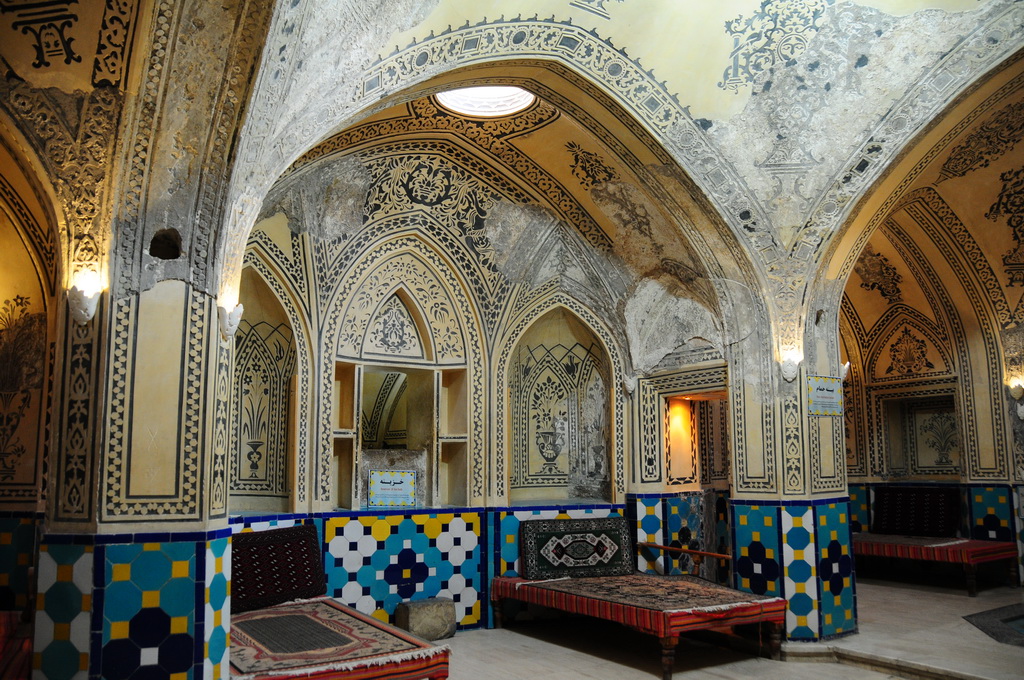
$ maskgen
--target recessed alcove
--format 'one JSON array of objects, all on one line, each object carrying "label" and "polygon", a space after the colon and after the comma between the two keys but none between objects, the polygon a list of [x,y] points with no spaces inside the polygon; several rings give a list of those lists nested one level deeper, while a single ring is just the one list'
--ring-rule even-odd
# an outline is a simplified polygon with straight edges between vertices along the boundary
[{"label": "recessed alcove", "polygon": [[610,435],[611,399],[609,358],[595,334],[569,310],[559,307],[543,315],[528,328],[517,344],[509,367],[509,438],[510,502],[515,505],[546,501],[607,502],[611,500]]}]

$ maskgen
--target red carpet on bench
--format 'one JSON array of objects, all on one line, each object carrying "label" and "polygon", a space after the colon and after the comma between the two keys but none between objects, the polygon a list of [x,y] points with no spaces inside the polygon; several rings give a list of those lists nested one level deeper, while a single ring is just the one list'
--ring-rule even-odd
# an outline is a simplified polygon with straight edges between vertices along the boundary
[{"label": "red carpet on bench", "polygon": [[964,564],[979,564],[985,562],[1016,557],[1017,553],[1016,545],[1012,543],[960,538],[938,538],[903,536],[867,533],[856,533],[853,538],[855,554],[859,555],[892,557]]},{"label": "red carpet on bench", "polygon": [[284,604],[232,616],[231,674],[235,680],[264,680],[268,678],[299,677],[321,680],[343,678],[348,680],[436,678],[447,678],[449,650],[446,646],[436,646],[328,598]]},{"label": "red carpet on bench", "polygon": [[693,576],[661,576],[644,574],[536,581],[507,577],[495,578],[492,582],[492,599],[512,598],[566,611],[615,621],[659,637],[714,627],[783,619],[786,605],[786,599],[756,595],[718,585]]}]

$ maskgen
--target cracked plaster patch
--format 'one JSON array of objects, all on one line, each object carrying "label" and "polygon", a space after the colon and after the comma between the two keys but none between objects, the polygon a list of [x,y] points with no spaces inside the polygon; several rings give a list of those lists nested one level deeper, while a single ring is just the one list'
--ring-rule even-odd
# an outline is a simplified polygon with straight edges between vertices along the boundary
[{"label": "cracked plaster patch", "polygon": [[664,357],[695,339],[706,341],[719,350],[722,346],[721,333],[710,311],[693,300],[676,297],[659,281],[648,279],[641,282],[625,301],[624,312],[626,331],[633,366],[638,376],[647,374],[658,365]]}]

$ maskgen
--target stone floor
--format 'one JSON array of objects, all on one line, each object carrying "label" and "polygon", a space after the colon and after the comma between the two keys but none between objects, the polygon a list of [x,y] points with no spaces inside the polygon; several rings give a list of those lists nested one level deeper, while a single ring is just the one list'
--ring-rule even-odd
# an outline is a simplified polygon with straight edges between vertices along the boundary
[{"label": "stone floor", "polygon": [[[942,678],[1000,680],[1024,679],[1024,648],[997,642],[963,619],[964,615],[1024,602],[1024,589],[1003,586],[983,588],[975,599],[954,588],[860,578],[857,585],[859,633],[824,643],[786,643],[783,650],[788,661],[778,662],[686,637],[677,650],[675,679],[717,679],[816,680],[827,676],[830,680],[900,678]],[[652,637],[642,635],[615,624],[581,617],[568,619],[524,621],[510,629],[461,632],[447,642],[452,646],[451,680],[510,679],[549,680],[572,678],[612,680],[648,680],[660,678],[660,644]]]}]

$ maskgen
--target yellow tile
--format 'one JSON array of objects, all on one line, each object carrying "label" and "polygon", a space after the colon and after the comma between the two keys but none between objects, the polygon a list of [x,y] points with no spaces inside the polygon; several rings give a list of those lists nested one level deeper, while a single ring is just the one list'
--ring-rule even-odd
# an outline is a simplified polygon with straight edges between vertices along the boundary
[{"label": "yellow tile", "polygon": [[806,584],[804,583],[799,583],[795,584],[795,591],[798,593],[805,593],[806,591]]},{"label": "yellow tile", "polygon": [[131,568],[130,564],[115,564],[112,568],[112,580],[116,582],[121,581],[129,581],[131,578]]},{"label": "yellow tile", "polygon": [[792,517],[793,527],[802,527],[803,525],[803,517],[801,516]]},{"label": "yellow tile", "polygon": [[13,534],[8,532],[3,532],[5,533],[0,533],[0,545],[9,545],[13,543]]},{"label": "yellow tile", "polygon": [[172,634],[183,633],[188,633],[188,618],[186,615],[181,617],[171,617],[171,626],[170,631]]},{"label": "yellow tile", "polygon": [[26,553],[22,553],[17,556],[17,565],[24,566],[29,564],[29,559],[30,555]]},{"label": "yellow tile", "polygon": [[189,674],[182,672],[184,673],[178,673],[170,674],[170,680],[187,680]]},{"label": "yellow tile", "polygon": [[806,627],[807,625],[807,620],[808,620],[806,616],[798,616],[796,617],[797,621],[797,625],[802,627]]},{"label": "yellow tile", "polygon": [[111,622],[110,635],[111,639],[126,639],[129,635],[129,621],[122,621],[120,622]]},{"label": "yellow tile", "polygon": [[744,526],[747,525],[747,516],[745,515],[741,515],[739,519],[739,524]]},{"label": "yellow tile", "polygon": [[153,542],[154,543],[146,543],[142,546],[144,551],[159,551],[161,548],[161,544]]},{"label": "yellow tile", "polygon": [[145,608],[155,608],[160,606],[160,591],[143,591],[142,596],[142,606]]},{"label": "yellow tile", "polygon": [[222,625],[223,610],[218,610],[214,612],[213,621],[214,627],[218,627]]},{"label": "yellow tile", "polygon": [[766,550],[766,558],[769,559],[774,559],[774,550],[769,548],[767,549]]},{"label": "yellow tile", "polygon": [[89,655],[86,653],[81,653],[79,656],[79,671],[87,671],[89,667]]},{"label": "yellow tile", "polygon": [[70,639],[70,624],[66,623],[54,623],[53,632],[54,636],[54,640],[60,640],[65,641]]},{"label": "yellow tile", "polygon": [[174,561],[172,564],[172,570],[171,574],[172,578],[187,578],[189,575],[189,561]]},{"label": "yellow tile", "polygon": [[831,614],[825,614],[824,618],[824,622],[826,625],[830,625],[832,623],[832,619]]},{"label": "yellow tile", "polygon": [[35,652],[37,653],[33,653],[33,668],[40,671],[42,662],[42,657],[41,653]]},{"label": "yellow tile", "polygon": [[5,586],[9,585],[9,579],[10,575],[7,573],[0,573],[0,586]]},{"label": "yellow tile", "polygon": [[58,565],[56,580],[59,582],[69,582],[73,581],[73,565]]},{"label": "yellow tile", "polygon": [[760,541],[760,532],[752,532],[752,540],[755,541]]},{"label": "yellow tile", "polygon": [[794,550],[794,560],[796,560],[800,561],[804,560],[804,551],[802,550]]},{"label": "yellow tile", "polygon": [[837,607],[841,607],[842,603],[842,599],[840,595],[836,595],[835,597],[834,595],[834,605]]},{"label": "yellow tile", "polygon": [[767,517],[764,517],[764,523],[766,527],[770,527],[773,526],[773,517],[769,516],[765,516]]},{"label": "yellow tile", "polygon": [[746,547],[741,547],[740,552],[741,557],[745,557],[748,556],[748,548]]},{"label": "yellow tile", "polygon": [[840,513],[839,518],[840,525],[841,524],[845,524],[847,523],[846,514],[844,513]]},{"label": "yellow tile", "polygon": [[402,573],[403,579],[407,579],[411,578],[411,569],[404,569]]},{"label": "yellow tile", "polygon": [[741,578],[741,584],[744,589],[749,589],[750,585],[749,583],[749,579],[745,578]]},{"label": "yellow tile", "polygon": [[223,557],[216,557],[214,563],[215,569],[215,573],[220,574],[224,573],[223,562]]},{"label": "yellow tile", "polygon": [[82,606],[81,604],[82,611],[89,612],[91,611],[91,594],[83,594],[82,599]]},{"label": "yellow tile", "polygon": [[515,542],[515,536],[510,534],[506,536],[506,542],[507,544],[511,544]]},{"label": "yellow tile", "polygon": [[983,498],[981,495],[976,495],[975,498],[975,502],[979,502],[978,503],[982,502]]},{"label": "yellow tile", "polygon": [[837,531],[832,531],[830,534],[830,540],[838,540],[838,535]]}]

